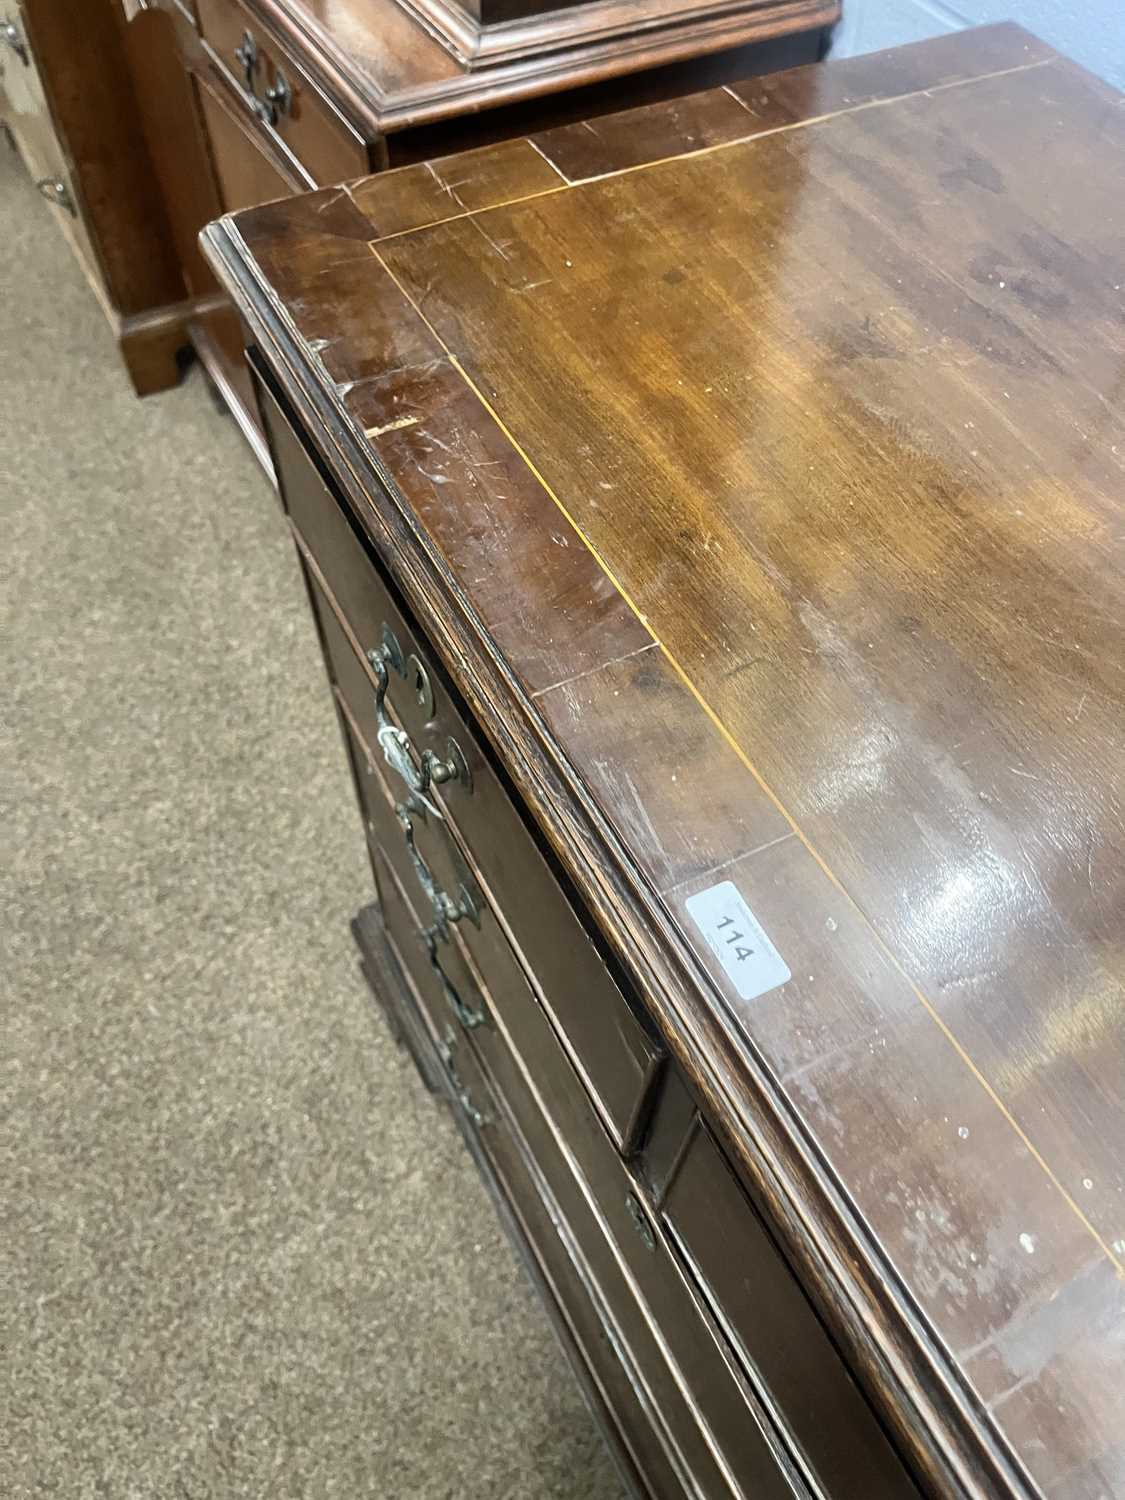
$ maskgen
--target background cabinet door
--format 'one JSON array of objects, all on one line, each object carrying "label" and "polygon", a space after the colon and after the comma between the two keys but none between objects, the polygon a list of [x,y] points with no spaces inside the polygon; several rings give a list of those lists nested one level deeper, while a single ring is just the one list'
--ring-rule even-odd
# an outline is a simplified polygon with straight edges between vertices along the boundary
[{"label": "background cabinet door", "polygon": [[22,13],[15,8],[0,15],[5,44],[0,51],[0,112],[28,172],[55,209],[59,225],[73,246],[89,280],[104,307],[110,307],[105,280],[80,207],[81,199],[72,178],[70,162],[55,128],[37,60]]},{"label": "background cabinet door", "polygon": [[133,78],[126,17],[117,0],[20,0],[7,0],[0,12],[0,116],[28,171],[52,209],[102,307],[139,395],[168,387],[179,379],[178,351],[186,342],[183,306],[185,283],[145,134]]}]

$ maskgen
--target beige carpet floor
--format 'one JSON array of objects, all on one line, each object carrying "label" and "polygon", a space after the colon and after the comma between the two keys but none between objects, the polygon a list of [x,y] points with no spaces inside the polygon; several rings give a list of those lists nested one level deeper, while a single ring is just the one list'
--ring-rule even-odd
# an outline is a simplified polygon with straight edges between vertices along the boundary
[{"label": "beige carpet floor", "polygon": [[137,402],[97,306],[45,204],[0,147],[0,898],[4,1040],[0,1044],[0,1496],[120,1500],[328,1497],[389,1500],[610,1500],[621,1489],[568,1368],[452,1124],[390,1041],[358,975],[347,922],[369,891],[358,820],[295,562],[274,499],[230,421],[213,410],[197,371],[175,392]]}]

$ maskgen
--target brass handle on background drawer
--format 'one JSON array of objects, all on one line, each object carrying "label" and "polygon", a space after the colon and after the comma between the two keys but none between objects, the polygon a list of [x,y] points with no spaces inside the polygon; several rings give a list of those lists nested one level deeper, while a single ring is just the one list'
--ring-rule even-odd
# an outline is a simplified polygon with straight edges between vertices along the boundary
[{"label": "brass handle on background drawer", "polygon": [[25,67],[30,66],[30,59],[27,45],[22,32],[18,24],[7,16],[0,20],[0,41],[10,49]]},{"label": "brass handle on background drawer", "polygon": [[234,57],[242,70],[244,86],[255,114],[266,123],[275,127],[280,117],[291,113],[292,103],[292,90],[283,72],[275,66],[275,83],[266,88],[262,96],[258,96],[255,87],[255,79],[260,57],[258,46],[252,32],[245,30],[241,44],[234,49]]},{"label": "brass handle on background drawer", "polygon": [[52,203],[66,210],[73,217],[77,217],[77,207],[65,181],[60,178],[46,177],[36,181],[35,186],[40,193]]},{"label": "brass handle on background drawer", "polygon": [[444,816],[427,794],[431,786],[457,781],[471,791],[472,785],[471,773],[466,759],[457,742],[451,738],[447,740],[448,758],[443,760],[431,749],[418,751],[408,735],[391,720],[386,708],[386,698],[389,685],[389,666],[401,675],[405,670],[399,646],[392,632],[384,626],[384,641],[380,648],[366,653],[377,678],[375,701],[378,741],[386,762],[405,783],[413,797],[438,819]]}]

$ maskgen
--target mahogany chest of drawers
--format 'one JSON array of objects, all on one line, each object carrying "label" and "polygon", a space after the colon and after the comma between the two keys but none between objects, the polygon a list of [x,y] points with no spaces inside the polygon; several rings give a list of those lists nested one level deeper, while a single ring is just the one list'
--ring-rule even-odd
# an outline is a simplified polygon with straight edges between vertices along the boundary
[{"label": "mahogany chest of drawers", "polygon": [[353,770],[377,893],[353,925],[370,983],[426,1084],[448,1100],[558,1325],[630,1485],[655,1497],[1125,1497],[1122,817],[1125,717],[1121,547],[1125,118],[1118,96],[1017,28],[1003,25],[847,63],[800,69],[459,156],[455,198],[442,161],[241,213],[208,229],[205,248],[250,329],[261,407]]}]

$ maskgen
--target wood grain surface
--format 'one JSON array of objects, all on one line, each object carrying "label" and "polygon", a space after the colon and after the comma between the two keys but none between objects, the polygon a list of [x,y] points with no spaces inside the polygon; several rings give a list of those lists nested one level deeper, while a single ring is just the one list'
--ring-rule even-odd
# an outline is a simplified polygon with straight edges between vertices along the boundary
[{"label": "wood grain surface", "polygon": [[[533,141],[555,182],[515,146],[468,166],[465,183],[437,194],[408,169],[343,194],[256,209],[211,232],[210,250],[299,404],[321,415],[320,441],[406,594],[426,599],[451,670],[520,782],[545,746],[574,779],[600,860],[583,867],[573,811],[542,796],[532,809],[629,963],[666,944],[657,1016],[692,1075],[746,1125],[743,1148],[784,1231],[823,1282],[828,1309],[936,1491],[1085,1500],[1125,1493],[1125,1002],[1124,658],[1121,488],[1125,454],[1125,111],[1118,96],[1008,25],[668,104]],[[692,893],[732,880],[788,964],[791,981],[744,1003],[685,909]],[[697,966],[698,993],[684,994],[684,955]]]}]

